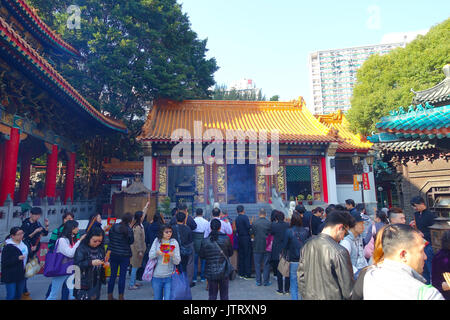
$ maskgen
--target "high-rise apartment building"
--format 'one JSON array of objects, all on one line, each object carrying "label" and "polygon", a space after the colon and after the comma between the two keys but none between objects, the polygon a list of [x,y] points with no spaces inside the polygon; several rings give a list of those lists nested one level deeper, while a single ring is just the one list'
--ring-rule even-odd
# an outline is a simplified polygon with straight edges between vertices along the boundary
[{"label": "high-rise apartment building", "polygon": [[314,114],[326,114],[334,112],[339,109],[345,112],[351,107],[350,101],[352,97],[353,89],[356,82],[356,74],[357,70],[371,55],[376,54],[383,55],[398,47],[403,47],[409,42],[415,39],[418,34],[425,34],[427,30],[417,32],[398,34],[392,34],[384,36],[382,42],[389,40],[396,40],[396,42],[373,45],[321,51],[314,52],[309,55],[310,83],[311,92],[310,95],[311,100],[308,104],[310,111]]}]

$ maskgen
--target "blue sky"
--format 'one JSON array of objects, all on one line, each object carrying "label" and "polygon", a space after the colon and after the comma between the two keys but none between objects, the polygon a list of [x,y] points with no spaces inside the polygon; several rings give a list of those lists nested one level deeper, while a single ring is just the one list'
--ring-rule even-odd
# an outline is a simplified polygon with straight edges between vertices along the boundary
[{"label": "blue sky", "polygon": [[192,28],[198,35],[200,39],[208,39],[208,57],[215,57],[220,68],[215,74],[216,83],[230,85],[231,82],[244,78],[252,79],[268,98],[276,94],[280,95],[282,100],[292,100],[302,96],[309,102],[308,54],[314,51],[375,44],[379,43],[386,33],[416,31],[428,29],[450,17],[450,0],[431,0],[427,1],[413,0],[307,0],[177,0],[183,7],[183,11],[189,16]]}]

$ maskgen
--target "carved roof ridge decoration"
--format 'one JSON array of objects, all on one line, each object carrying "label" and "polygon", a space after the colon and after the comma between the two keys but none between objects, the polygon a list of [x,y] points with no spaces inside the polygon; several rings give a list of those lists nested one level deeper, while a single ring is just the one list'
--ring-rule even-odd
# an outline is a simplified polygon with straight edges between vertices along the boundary
[{"label": "carved roof ridge decoration", "polygon": [[279,142],[296,143],[326,143],[338,141],[337,139],[329,135],[330,129],[318,121],[305,106],[304,98],[300,97],[299,99],[287,102],[263,101],[239,101],[217,100],[194,100],[176,101],[165,99],[161,99],[155,102],[137,139],[143,141],[166,142],[171,140],[171,134],[178,129],[185,129],[189,131],[194,142],[203,142],[194,140],[194,122],[198,121],[202,123],[202,134],[209,129],[216,129],[220,130],[224,139],[228,130],[248,132],[253,132],[254,136],[247,139],[253,142],[257,133],[266,132],[269,143],[272,131],[279,130]]},{"label": "carved roof ridge decoration", "polygon": [[446,77],[443,81],[436,85],[428,89],[416,92],[412,88],[411,91],[416,95],[413,99],[413,104],[421,104],[425,102],[428,102],[432,104],[447,102],[450,102],[450,64],[448,64],[443,67],[443,71]]},{"label": "carved roof ridge decoration", "polygon": [[80,55],[79,51],[62,39],[61,36],[51,29],[39,16],[36,9],[31,6],[24,0],[1,0],[24,25],[28,30],[45,44],[63,53],[79,57]]},{"label": "carved roof ridge decoration", "polygon": [[[13,29],[1,16],[0,18],[0,40],[4,39],[9,48],[20,55],[25,61],[27,70],[33,69],[40,74],[40,78],[46,78],[61,91],[61,93],[71,98],[71,100],[79,107],[80,107],[92,117],[103,125],[109,128],[124,133],[128,132],[126,126],[120,121],[111,118],[105,115],[93,107],[77,90],[72,87],[68,81],[60,75],[53,66],[34,49],[19,35]],[[0,50],[0,54],[4,51]],[[4,46],[2,45],[0,49]]]},{"label": "carved roof ridge decoration", "polygon": [[317,115],[318,120],[325,125],[330,128],[330,133],[336,136],[339,141],[339,146],[338,151],[370,150],[373,144],[365,139],[366,138],[359,134],[354,134],[350,129],[350,124],[341,109],[336,111],[336,112],[324,115]]}]

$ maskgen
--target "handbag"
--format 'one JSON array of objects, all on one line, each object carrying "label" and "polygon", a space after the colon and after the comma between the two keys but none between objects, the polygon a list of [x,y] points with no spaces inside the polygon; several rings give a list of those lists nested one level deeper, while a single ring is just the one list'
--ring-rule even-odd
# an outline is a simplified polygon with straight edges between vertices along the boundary
[{"label": "handbag", "polygon": [[191,246],[183,246],[181,243],[181,239],[178,228],[178,224],[176,228],[177,229],[177,233],[179,241],[180,251],[180,255],[183,256],[188,256],[192,255],[193,251]]},{"label": "handbag", "polygon": [[54,277],[66,275],[72,274],[68,272],[68,268],[74,264],[74,260],[65,256],[61,253],[57,253],[57,247],[60,241],[58,240],[53,251],[47,253],[45,262],[44,271],[44,276],[49,277]]},{"label": "handbag", "polygon": [[290,275],[290,263],[283,254],[280,254],[280,258],[279,263],[277,268],[283,277],[289,277]]},{"label": "handbag", "polygon": [[271,252],[272,250],[272,248],[274,237],[273,235],[269,234],[266,238],[266,252]]},{"label": "handbag", "polygon": [[228,257],[226,256],[216,241],[214,241],[214,242],[219,249],[221,253],[224,257],[226,260],[225,271],[225,275],[227,275],[230,281],[235,280],[237,272],[236,271]]},{"label": "handbag", "polygon": [[33,257],[33,258],[29,260],[26,264],[25,269],[25,276],[26,278],[30,278],[37,274],[41,269],[41,266],[37,257]]},{"label": "handbag", "polygon": [[153,276],[154,270],[157,262],[157,258],[153,258],[155,259],[149,259],[146,265],[144,272],[142,276],[142,280],[145,281],[151,281]]},{"label": "handbag", "polygon": [[190,286],[186,273],[180,273],[176,268],[174,272],[172,275],[172,280],[170,296],[170,300],[192,300],[192,295]]}]

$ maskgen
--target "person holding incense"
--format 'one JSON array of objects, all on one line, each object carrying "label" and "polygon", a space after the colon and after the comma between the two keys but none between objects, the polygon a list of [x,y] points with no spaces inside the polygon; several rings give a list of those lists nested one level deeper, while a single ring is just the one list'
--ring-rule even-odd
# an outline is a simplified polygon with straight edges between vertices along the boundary
[{"label": "person holding incense", "polygon": [[169,300],[172,286],[172,274],[176,265],[180,264],[181,260],[179,245],[176,239],[173,238],[173,228],[169,225],[163,225],[153,243],[149,253],[149,259],[157,259],[151,283],[153,288],[154,296],[154,300]]}]

